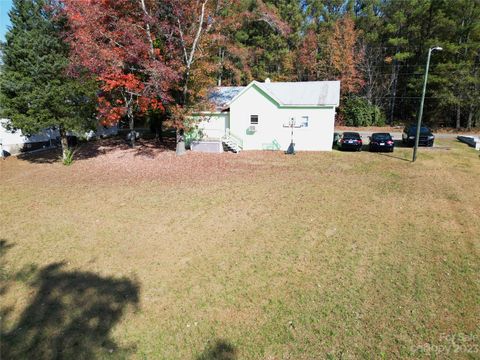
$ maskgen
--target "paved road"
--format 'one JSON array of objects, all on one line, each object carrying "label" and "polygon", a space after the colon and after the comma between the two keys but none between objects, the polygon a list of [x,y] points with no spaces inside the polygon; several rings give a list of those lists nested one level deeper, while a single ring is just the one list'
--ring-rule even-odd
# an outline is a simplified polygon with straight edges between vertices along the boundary
[{"label": "paved road", "polygon": [[[459,134],[439,133],[434,133],[435,137],[438,139],[456,139],[456,138]],[[369,135],[370,137],[372,133],[372,131],[358,131],[360,135],[361,135],[363,139],[368,139]],[[394,139],[395,140],[401,140],[402,138],[402,132],[390,132],[390,133]],[[343,133],[342,132],[344,131],[340,130],[335,130],[335,132]]]}]

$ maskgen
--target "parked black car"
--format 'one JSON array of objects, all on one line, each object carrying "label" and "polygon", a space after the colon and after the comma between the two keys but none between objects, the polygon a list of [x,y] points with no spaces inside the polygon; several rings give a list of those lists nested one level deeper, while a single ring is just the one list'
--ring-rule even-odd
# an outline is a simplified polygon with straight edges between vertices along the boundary
[{"label": "parked black car", "polygon": [[378,151],[393,152],[394,150],[394,141],[392,137],[389,133],[373,133],[370,138],[369,149],[369,151]]},{"label": "parked black car", "polygon": [[337,143],[338,149],[343,150],[348,150],[361,151],[363,144],[360,134],[356,132],[344,132],[341,136]]},{"label": "parked black car", "polygon": [[[414,146],[415,142],[417,128],[416,124],[405,127],[405,128],[402,134],[402,142],[410,146]],[[429,147],[433,146],[435,137],[429,128],[425,127],[421,127],[420,130],[419,145],[422,146],[429,146]]]}]

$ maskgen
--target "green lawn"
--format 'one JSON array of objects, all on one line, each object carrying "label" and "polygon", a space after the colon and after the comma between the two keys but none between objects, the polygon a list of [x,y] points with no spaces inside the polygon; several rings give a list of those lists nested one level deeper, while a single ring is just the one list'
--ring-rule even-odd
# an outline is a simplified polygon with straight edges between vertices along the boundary
[{"label": "green lawn", "polygon": [[480,354],[480,153],[454,141],[445,140],[436,149],[421,149],[418,161],[410,164],[411,149],[397,149],[392,156],[367,153],[301,153],[288,157],[279,152],[247,152],[221,155],[189,154],[178,159],[170,152],[102,148],[95,157],[81,159],[68,168],[44,158],[10,159],[1,162],[1,265],[2,351],[4,358],[47,359],[55,358],[210,359],[268,359],[439,358],[478,358]]}]

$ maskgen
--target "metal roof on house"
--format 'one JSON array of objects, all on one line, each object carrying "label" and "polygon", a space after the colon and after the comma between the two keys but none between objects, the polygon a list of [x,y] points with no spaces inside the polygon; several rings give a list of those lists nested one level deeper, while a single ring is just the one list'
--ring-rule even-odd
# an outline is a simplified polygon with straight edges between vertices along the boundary
[{"label": "metal roof on house", "polygon": [[229,105],[229,103],[246,87],[242,86],[243,87],[217,87],[212,90],[209,94],[208,99],[218,108],[223,108]]},{"label": "metal roof on house", "polygon": [[215,87],[209,95],[209,100],[213,102],[218,109],[223,109],[229,106],[232,101],[245,89],[255,85],[272,98],[282,106],[338,106],[340,98],[340,81],[322,81],[300,82],[260,82],[254,81],[245,87]]},{"label": "metal roof on house", "polygon": [[255,84],[261,88],[261,89],[272,95],[283,105],[301,106],[314,105],[312,106],[339,105],[340,91],[340,81],[312,81],[310,82],[259,82]]}]

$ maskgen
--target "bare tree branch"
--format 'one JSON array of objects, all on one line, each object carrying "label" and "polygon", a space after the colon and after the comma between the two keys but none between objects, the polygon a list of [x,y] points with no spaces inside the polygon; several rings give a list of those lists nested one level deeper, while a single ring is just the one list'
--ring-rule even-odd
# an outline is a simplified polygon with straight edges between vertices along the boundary
[{"label": "bare tree branch", "polygon": [[[154,50],[154,46],[151,34],[150,24],[147,21],[146,24],[146,29],[145,29],[150,46],[149,52],[152,59],[154,59],[155,55]],[[146,17],[150,17],[146,8],[145,2],[144,0],[140,0],[141,6],[144,13]]]}]

